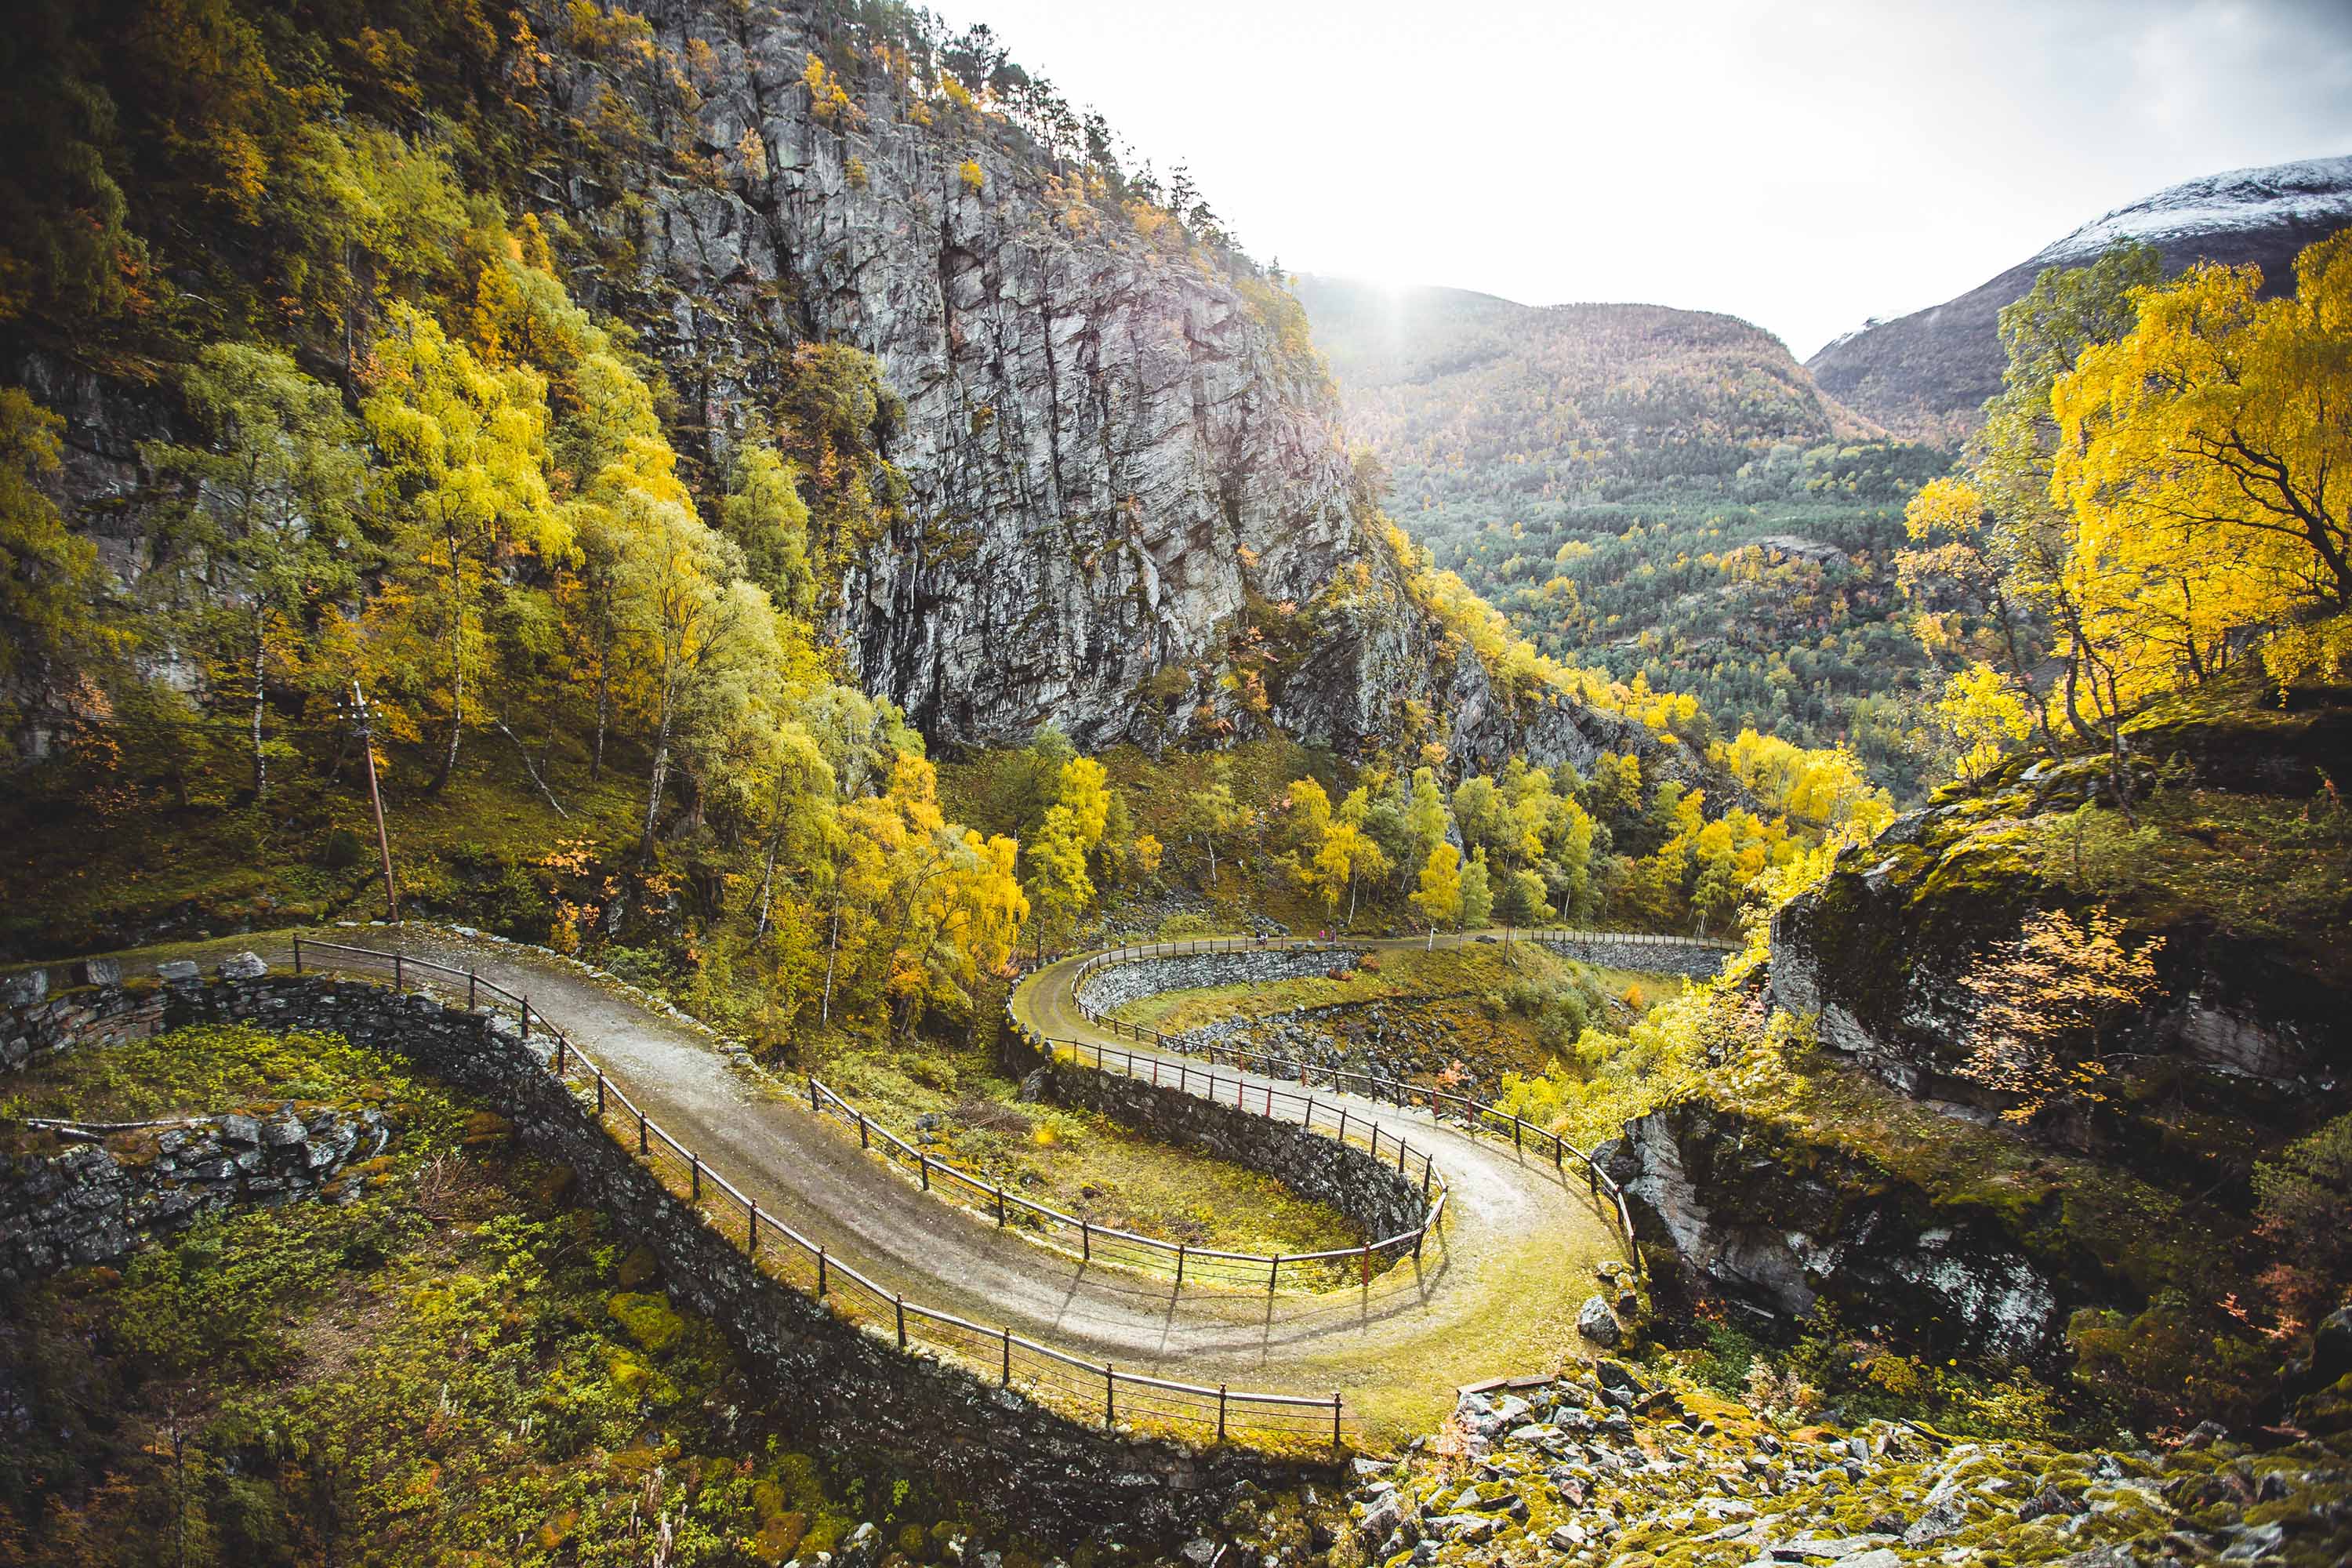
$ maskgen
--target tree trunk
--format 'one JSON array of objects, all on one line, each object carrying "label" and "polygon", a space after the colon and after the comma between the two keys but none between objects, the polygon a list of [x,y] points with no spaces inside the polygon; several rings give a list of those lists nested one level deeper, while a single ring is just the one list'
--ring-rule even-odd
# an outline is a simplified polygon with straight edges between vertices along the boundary
[{"label": "tree trunk", "polygon": [[829,1023],[830,1001],[834,986],[839,943],[840,921],[840,896],[837,884],[831,915],[827,963],[821,1005],[820,1024]]},{"label": "tree trunk", "polygon": [[265,799],[267,793],[267,770],[263,744],[264,691],[266,645],[266,610],[257,601],[254,619],[253,657],[254,694],[251,713],[251,731],[254,784],[257,800]]},{"label": "tree trunk", "polygon": [[555,797],[534,763],[528,748],[503,721],[494,718],[490,721],[496,728],[514,743],[531,781],[558,816],[569,821],[570,815]]},{"label": "tree trunk", "polygon": [[669,705],[666,700],[656,738],[639,853],[641,864],[650,863],[658,805],[666,785],[669,762],[669,742],[672,725]]},{"label": "tree trunk", "polygon": [[592,756],[591,783],[600,780],[610,711],[610,692],[609,671],[611,654],[611,636],[608,628],[600,635],[595,690],[595,731]]},{"label": "tree trunk", "polygon": [[464,645],[464,595],[462,567],[458,553],[458,539],[454,526],[445,526],[445,534],[450,554],[452,595],[451,626],[452,709],[448,743],[443,761],[430,789],[436,795],[445,789],[453,775],[459,752],[464,719],[463,699]]},{"label": "tree trunk", "polygon": [[769,928],[772,893],[775,867],[784,832],[788,771],[780,767],[777,786],[774,823],[766,846],[762,875],[758,896],[758,913],[754,933],[755,940],[764,937]]}]

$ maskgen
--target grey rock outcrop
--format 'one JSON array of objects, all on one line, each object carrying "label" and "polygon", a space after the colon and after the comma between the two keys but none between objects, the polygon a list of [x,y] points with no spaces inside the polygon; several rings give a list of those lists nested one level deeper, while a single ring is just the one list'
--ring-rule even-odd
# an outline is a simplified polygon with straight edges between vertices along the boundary
[{"label": "grey rock outcrop", "polygon": [[1652,1283],[1689,1298],[1720,1297],[1767,1318],[1793,1323],[1823,1300],[1861,1310],[1911,1343],[2005,1360],[2039,1363],[2059,1352],[2067,1305],[2041,1267],[1994,1225],[1940,1210],[1927,1195],[1885,1172],[1822,1150],[1790,1150],[1766,1125],[1693,1101],[1654,1112],[1628,1125],[1625,1137],[1596,1150],[1597,1161],[1622,1185],[1640,1238],[1652,1248]]}]

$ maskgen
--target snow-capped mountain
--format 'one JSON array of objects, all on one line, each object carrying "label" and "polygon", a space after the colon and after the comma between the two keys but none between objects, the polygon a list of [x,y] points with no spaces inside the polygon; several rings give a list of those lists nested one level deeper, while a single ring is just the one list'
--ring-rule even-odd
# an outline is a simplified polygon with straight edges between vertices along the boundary
[{"label": "snow-capped mountain", "polygon": [[2089,222],[1967,294],[1930,309],[1845,333],[1818,352],[1806,364],[1823,391],[1864,415],[1902,433],[1933,438],[1955,437],[1975,426],[1981,403],[1999,390],[2003,360],[1997,327],[1998,310],[2024,293],[2045,267],[2085,265],[2118,241],[2136,240],[2157,246],[2168,270],[2180,270],[2199,260],[2259,264],[2272,290],[2292,288],[2292,258],[2302,247],[2352,223],[2352,157],[2330,157],[2221,173],[2175,185]]},{"label": "snow-capped mountain", "polygon": [[2206,236],[2232,235],[2261,227],[2318,227],[2328,231],[2352,222],[2352,156],[2307,160],[2273,166],[2234,170],[2179,184],[2101,216],[2037,253],[2026,266],[2080,265],[2122,241],[2136,240],[2162,247],[2193,243]]}]

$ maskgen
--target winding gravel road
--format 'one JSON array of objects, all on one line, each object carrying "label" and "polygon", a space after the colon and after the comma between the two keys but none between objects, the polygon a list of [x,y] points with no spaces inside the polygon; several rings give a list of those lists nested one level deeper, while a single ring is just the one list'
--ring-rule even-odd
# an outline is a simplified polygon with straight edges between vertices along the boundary
[{"label": "winding gravel road", "polygon": [[[660,1123],[778,1218],[906,1298],[1141,1373],[1318,1396],[1340,1391],[1369,1440],[1425,1430],[1452,1409],[1454,1386],[1489,1376],[1542,1370],[1575,1350],[1574,1310],[1593,1287],[1592,1265],[1623,1254],[1606,1211],[1579,1180],[1533,1154],[1389,1104],[1353,1100],[1362,1114],[1428,1148],[1451,1190],[1442,1226],[1417,1264],[1408,1258],[1363,1285],[1308,1295],[1171,1281],[1079,1260],[995,1226],[922,1191],[786,1089],[732,1067],[705,1037],[566,964],[524,949],[408,925],[316,934],[471,969],[520,994],[586,1050]],[[1050,966],[1021,984],[1013,1005],[1025,1023],[1057,1039],[1108,1040],[1076,1009],[1074,958]],[[277,967],[291,963],[290,931],[122,955],[126,972],[150,971],[162,957],[216,958],[249,947]]]}]

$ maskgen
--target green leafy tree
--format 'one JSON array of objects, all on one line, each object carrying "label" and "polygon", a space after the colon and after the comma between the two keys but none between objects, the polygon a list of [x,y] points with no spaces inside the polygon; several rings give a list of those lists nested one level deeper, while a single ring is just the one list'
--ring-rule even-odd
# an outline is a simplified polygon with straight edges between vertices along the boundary
[{"label": "green leafy tree", "polygon": [[816,588],[808,552],[809,510],[799,491],[799,472],[771,447],[751,443],[739,451],[721,511],[721,528],[743,553],[747,575],[765,589],[779,610],[803,621],[814,614]]},{"label": "green leafy tree", "polygon": [[569,553],[572,531],[552,506],[547,478],[549,419],[543,377],[527,368],[493,369],[448,335],[434,318],[403,303],[392,308],[372,357],[362,413],[386,486],[393,534],[388,549],[401,592],[378,598],[377,607],[394,622],[394,642],[406,633],[436,650],[435,656],[401,661],[414,672],[437,662],[449,732],[433,787],[444,788],[456,767],[469,715],[468,694],[485,679],[488,653],[481,605],[499,568],[525,554],[551,562]]},{"label": "green leafy tree", "polygon": [[1440,925],[1457,921],[1463,913],[1463,868],[1458,849],[1441,839],[1429,852],[1420,872],[1418,887],[1410,897],[1428,922],[1426,947],[1433,947],[1434,933]]},{"label": "green leafy tree", "polygon": [[338,395],[304,374],[284,354],[245,344],[208,346],[183,379],[189,410],[210,441],[203,447],[152,444],[142,449],[147,462],[187,490],[180,531],[205,603],[199,620],[216,628],[210,641],[226,645],[218,662],[250,681],[249,722],[253,785],[257,797],[267,796],[268,755],[263,727],[274,640],[280,665],[298,676],[305,672],[315,618],[328,603],[351,594],[356,584],[356,520],[365,468],[358,427],[345,414]]},{"label": "green leafy tree", "polygon": [[1543,882],[1539,875],[1531,869],[1521,868],[1505,873],[1494,901],[1494,914],[1505,926],[1507,945],[1517,928],[1540,923],[1553,913],[1551,908],[1545,900]]},{"label": "green leafy tree", "polygon": [[1475,930],[1486,925],[1494,908],[1494,895],[1491,878],[1484,849],[1476,849],[1461,870],[1461,903],[1459,918],[1464,929]]},{"label": "green leafy tree", "polygon": [[1209,782],[1186,795],[1181,820],[1182,832],[1200,845],[1208,860],[1210,887],[1214,888],[1218,878],[1217,858],[1219,844],[1239,830],[1246,819],[1236,801],[1230,784],[1230,760],[1220,752],[1211,758]]}]

